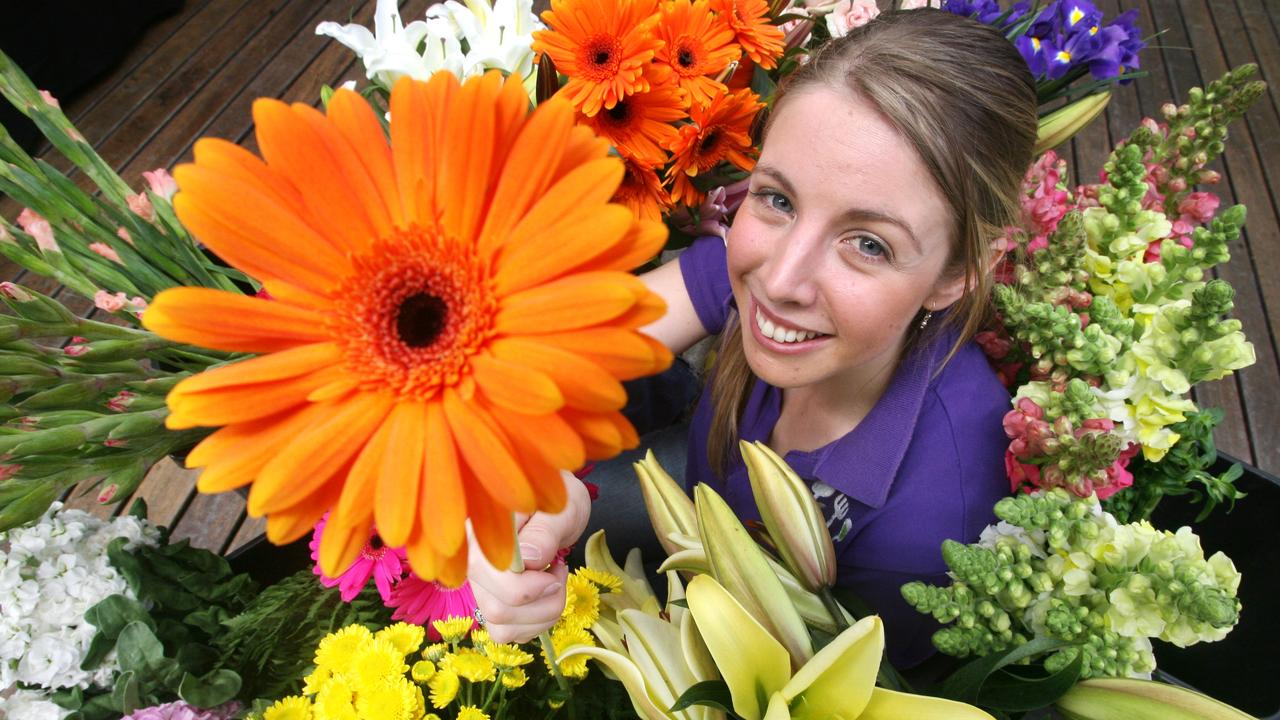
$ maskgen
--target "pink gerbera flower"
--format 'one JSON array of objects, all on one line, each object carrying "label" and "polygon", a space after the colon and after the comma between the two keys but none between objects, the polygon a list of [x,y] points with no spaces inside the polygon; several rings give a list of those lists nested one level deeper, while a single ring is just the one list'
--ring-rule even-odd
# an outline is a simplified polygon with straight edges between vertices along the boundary
[{"label": "pink gerbera flower", "polygon": [[349,602],[357,596],[372,576],[384,603],[389,603],[393,592],[393,586],[400,582],[405,572],[407,559],[403,548],[392,548],[384,545],[379,535],[374,531],[355,562],[338,576],[330,577],[323,574],[318,564],[318,548],[328,516],[327,512],[316,525],[310,545],[311,557],[315,565],[313,570],[325,587],[340,587],[342,601]]},{"label": "pink gerbera flower", "polygon": [[449,588],[437,582],[424,580],[411,573],[393,588],[387,606],[395,609],[392,619],[424,626],[429,637],[436,642],[442,638],[432,625],[432,621],[454,617],[474,617],[476,602],[468,582],[456,588]]}]

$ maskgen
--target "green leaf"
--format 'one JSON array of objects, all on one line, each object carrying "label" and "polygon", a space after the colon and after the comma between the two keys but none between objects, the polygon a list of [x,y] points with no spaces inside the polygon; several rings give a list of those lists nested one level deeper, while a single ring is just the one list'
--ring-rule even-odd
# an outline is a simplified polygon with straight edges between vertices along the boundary
[{"label": "green leaf", "polygon": [[139,685],[136,673],[132,670],[127,670],[118,676],[111,695],[111,700],[113,707],[123,714],[128,715],[140,706]]},{"label": "green leaf", "polygon": [[197,676],[210,672],[216,667],[220,654],[214,649],[206,645],[192,642],[181,646],[177,652],[176,659],[180,667],[185,671]]},{"label": "green leaf", "polygon": [[728,685],[722,680],[708,680],[693,684],[681,695],[670,709],[672,713],[678,712],[695,705],[707,706],[731,714],[733,705]]},{"label": "green leaf", "polygon": [[1001,653],[996,653],[979,658],[961,667],[944,681],[939,687],[937,694],[943,697],[971,704],[975,703],[988,677],[995,671],[1008,665],[1030,657],[1062,648],[1072,644],[1056,638],[1046,636],[1036,638],[1024,644]]},{"label": "green leaf", "polygon": [[1027,711],[1049,706],[1070,689],[1078,681],[1082,669],[1083,653],[1076,653],[1074,660],[1060,670],[1047,676],[1027,677],[1002,669],[989,676],[979,692],[977,704],[985,708],[1013,712]]},{"label": "green leaf", "polygon": [[164,648],[151,629],[145,622],[136,621],[128,624],[120,634],[116,647],[121,668],[126,671],[148,672],[154,670],[164,659]]},{"label": "green leaf", "polygon": [[242,681],[239,675],[231,670],[223,668],[214,670],[199,678],[189,673],[184,673],[178,688],[178,696],[190,705],[202,708],[213,708],[234,698],[241,688]]}]

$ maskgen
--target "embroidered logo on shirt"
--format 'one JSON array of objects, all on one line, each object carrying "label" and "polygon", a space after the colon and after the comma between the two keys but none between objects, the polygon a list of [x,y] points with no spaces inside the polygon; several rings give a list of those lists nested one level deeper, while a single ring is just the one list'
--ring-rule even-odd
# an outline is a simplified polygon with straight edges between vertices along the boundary
[{"label": "embroidered logo on shirt", "polygon": [[852,524],[852,519],[848,517],[850,509],[850,503],[848,497],[831,486],[821,481],[814,481],[810,488],[813,495],[827,520],[827,527],[832,533],[833,543],[842,542],[851,530]]}]

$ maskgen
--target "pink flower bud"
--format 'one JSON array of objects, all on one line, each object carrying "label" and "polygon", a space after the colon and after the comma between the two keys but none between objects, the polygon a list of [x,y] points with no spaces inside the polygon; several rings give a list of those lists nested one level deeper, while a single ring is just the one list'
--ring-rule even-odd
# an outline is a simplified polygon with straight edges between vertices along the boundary
[{"label": "pink flower bud", "polygon": [[131,246],[135,244],[134,243],[129,232],[123,227],[119,227],[116,232],[116,235]]},{"label": "pink flower bud", "polygon": [[155,212],[149,198],[146,194],[127,195],[126,201],[130,210],[137,215],[149,221],[155,220]]},{"label": "pink flower bud", "polygon": [[32,301],[35,298],[23,288],[11,282],[0,282],[0,294],[14,301],[23,303]]},{"label": "pink flower bud", "polygon": [[120,487],[115,482],[104,487],[97,497],[97,503],[104,504],[110,502]]},{"label": "pink flower bud", "polygon": [[22,228],[35,239],[38,247],[45,252],[62,252],[55,241],[51,224],[44,218],[37,213],[28,208],[24,208],[18,216],[17,221]]},{"label": "pink flower bud", "polygon": [[106,402],[107,408],[115,412],[125,412],[134,401],[136,394],[127,390],[123,390]]},{"label": "pink flower bud", "polygon": [[16,464],[0,464],[0,483],[11,478],[18,474],[22,470],[22,465]]},{"label": "pink flower bud", "polygon": [[111,247],[105,243],[95,242],[88,245],[89,250],[117,264],[124,265],[117,252]]},{"label": "pink flower bud", "polygon": [[103,441],[103,445],[107,447],[117,448],[126,447],[128,441],[123,439],[107,439]]},{"label": "pink flower bud", "polygon": [[167,170],[160,168],[152,171],[144,171],[142,174],[149,186],[151,192],[168,200],[170,200],[177,191],[178,187],[174,179]]},{"label": "pink flower bud", "polygon": [[39,90],[39,94],[46,104],[60,109],[60,103],[52,94],[45,90]]},{"label": "pink flower bud", "polygon": [[87,345],[79,344],[72,344],[63,348],[64,352],[67,356],[76,357],[87,353],[89,349]]},{"label": "pink flower bud", "polygon": [[99,290],[94,297],[94,303],[97,308],[107,312],[117,312],[126,306],[127,299],[125,293],[119,292],[112,294],[104,290]]}]

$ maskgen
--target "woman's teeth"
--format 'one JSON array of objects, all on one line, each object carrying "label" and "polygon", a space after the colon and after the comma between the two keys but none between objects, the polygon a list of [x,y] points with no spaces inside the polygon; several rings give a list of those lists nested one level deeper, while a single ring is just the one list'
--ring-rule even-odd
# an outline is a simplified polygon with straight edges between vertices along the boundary
[{"label": "woman's teeth", "polygon": [[786,328],[774,324],[764,316],[761,310],[757,309],[755,319],[758,327],[763,335],[779,343],[792,343],[801,342],[817,337],[819,333],[811,331],[803,331],[792,328]]}]

